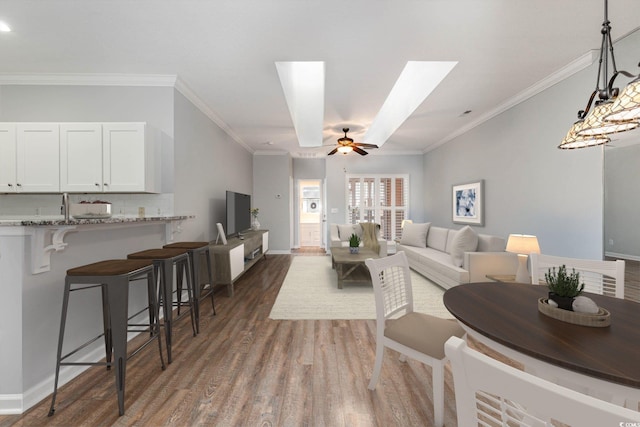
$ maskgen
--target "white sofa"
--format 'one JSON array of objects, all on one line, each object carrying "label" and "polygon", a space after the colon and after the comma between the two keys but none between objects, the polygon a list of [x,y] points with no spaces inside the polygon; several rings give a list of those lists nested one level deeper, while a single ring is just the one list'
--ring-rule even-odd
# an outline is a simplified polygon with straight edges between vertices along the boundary
[{"label": "white sofa", "polygon": [[[349,247],[349,238],[353,232],[362,240],[363,228],[358,224],[342,224],[330,223],[330,247]],[[379,253],[380,257],[387,256],[387,241],[380,236],[380,229],[378,225],[377,232],[377,241],[380,246]],[[363,243],[361,240],[360,247]]]},{"label": "white sofa", "polygon": [[506,243],[505,239],[501,237],[482,234],[477,234],[471,227],[466,226],[459,230],[431,226],[429,222],[423,224],[406,224],[403,230],[402,238],[397,245],[397,250],[405,252],[411,268],[445,289],[464,283],[491,281],[486,277],[488,274],[503,275],[515,274],[518,265],[517,254],[505,252]]}]

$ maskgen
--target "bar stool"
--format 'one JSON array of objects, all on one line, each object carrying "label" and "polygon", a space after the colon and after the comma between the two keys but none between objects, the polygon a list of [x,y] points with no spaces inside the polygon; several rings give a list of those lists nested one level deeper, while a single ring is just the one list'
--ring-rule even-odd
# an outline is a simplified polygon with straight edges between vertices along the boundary
[{"label": "bar stool", "polygon": [[[165,336],[165,340],[167,349],[168,363],[172,363],[172,337],[173,309],[174,305],[185,305],[189,307],[192,327],[194,337],[196,333],[194,305],[193,281],[188,259],[188,253],[186,249],[176,248],[174,249],[164,248],[162,249],[151,249],[129,254],[127,259],[137,259],[152,260],[155,268],[156,277],[159,279],[159,295],[158,299],[163,307]],[[174,265],[176,268],[177,277],[182,278],[186,273],[186,282],[188,301],[183,303],[180,297],[178,302],[174,303],[173,296],[173,275]]]},{"label": "bar stool", "polygon": [[[213,290],[214,286],[210,255],[209,242],[186,242],[180,242],[164,245],[163,248],[177,248],[186,249],[189,255],[191,271],[194,282],[194,301],[196,330],[199,334],[200,304],[200,300],[210,295],[213,313],[216,314],[213,296]],[[206,259],[209,281],[209,288],[204,291],[201,286],[200,273],[200,263],[203,255]],[[180,297],[181,279],[178,279],[177,288],[178,286],[178,297]]]},{"label": "bar stool", "polygon": [[[155,289],[155,276],[153,264],[150,260],[135,260],[117,259],[97,262],[67,270],[61,318],[54,386],[49,416],[53,416],[58,384],[60,367],[70,365],[106,365],[108,370],[115,365],[114,371],[117,393],[119,414],[124,415],[125,382],[127,355],[127,332],[144,332],[140,330],[131,330],[128,326],[149,326],[150,337],[130,355],[136,354],[153,340],[157,338],[162,369],[165,370],[158,324],[159,310]],[[101,287],[104,332],[63,356],[62,351],[70,292]],[[128,317],[129,288],[130,282],[147,278],[149,324],[129,324],[129,320],[141,314],[145,309]],[[105,340],[106,362],[62,362],[66,359],[103,336]],[[73,288],[74,284],[81,287]]]}]

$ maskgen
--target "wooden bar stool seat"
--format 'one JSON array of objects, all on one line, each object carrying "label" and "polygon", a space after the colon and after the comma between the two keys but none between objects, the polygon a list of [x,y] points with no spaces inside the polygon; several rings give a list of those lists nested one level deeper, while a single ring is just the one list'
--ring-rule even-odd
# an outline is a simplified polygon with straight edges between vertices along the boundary
[{"label": "wooden bar stool seat", "polygon": [[[74,268],[68,270],[66,275],[59,336],[54,387],[49,415],[54,415],[60,367],[70,365],[95,365],[115,366],[114,372],[117,392],[119,414],[124,415],[124,402],[127,353],[127,332],[149,332],[150,336],[139,348],[132,352],[131,357],[152,341],[157,339],[160,356],[161,366],[165,370],[158,324],[159,308],[155,288],[156,281],[153,263],[149,260],[114,259],[102,261]],[[63,356],[62,352],[70,292],[97,288],[101,288],[102,298],[103,324],[104,330],[102,334],[90,340]],[[68,358],[97,340],[104,335],[106,358],[106,362],[63,362]],[[129,317],[129,283],[143,279],[147,280],[148,306]],[[132,319],[148,309],[149,315],[149,323],[141,324],[128,323]],[[129,328],[144,326],[149,329],[139,330]]]},{"label": "wooden bar stool seat", "polygon": [[[165,339],[167,350],[168,362],[172,364],[172,350],[173,310],[174,304],[179,306],[184,305],[189,307],[188,313],[190,313],[193,335],[196,336],[193,283],[193,277],[189,265],[188,250],[179,248],[161,248],[157,249],[150,249],[130,254],[126,258],[133,259],[152,260],[155,267],[156,276],[159,280],[159,300],[163,309],[163,314],[165,333]],[[186,274],[187,302],[182,302],[181,294],[178,297],[178,301],[174,303],[173,294],[173,277],[174,265],[176,270],[176,276],[181,279]]]},{"label": "wooden bar stool seat", "polygon": [[[194,302],[196,330],[199,334],[200,304],[201,300],[209,296],[211,300],[213,314],[216,314],[213,296],[214,284],[210,253],[209,242],[201,241],[185,241],[164,245],[163,248],[180,248],[188,251],[191,270],[194,281]],[[200,277],[201,263],[203,256],[206,262],[208,276],[208,284],[203,284]],[[179,277],[177,285],[178,291],[181,291],[181,281]]]}]

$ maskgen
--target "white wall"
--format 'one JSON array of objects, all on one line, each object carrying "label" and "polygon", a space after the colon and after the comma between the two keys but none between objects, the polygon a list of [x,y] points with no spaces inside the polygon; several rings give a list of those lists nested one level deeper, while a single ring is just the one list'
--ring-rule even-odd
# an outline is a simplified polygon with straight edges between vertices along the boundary
[{"label": "white wall", "polygon": [[279,155],[254,155],[254,169],[253,184],[252,205],[260,209],[259,220],[262,229],[269,229],[269,248],[272,253],[289,253],[291,248],[292,224],[292,158],[287,154]]},{"label": "white wall", "polygon": [[556,148],[574,120],[577,110],[583,108],[595,77],[595,69],[588,68],[559,83],[424,156],[425,185],[426,191],[424,200],[427,219],[441,226],[452,227],[452,185],[485,179],[485,227],[475,227],[481,232],[500,235],[506,238],[510,233],[534,234],[538,237],[542,252],[551,254],[589,258],[601,258],[603,254],[602,149],[562,150]]},{"label": "white wall", "polygon": [[215,240],[217,234],[216,223],[220,222],[224,224],[226,220],[226,189],[247,194],[252,193],[253,183],[252,154],[233,140],[180,93],[175,91],[175,184],[174,209],[176,214],[195,215],[195,219],[184,224],[181,238],[198,241],[206,241]]}]

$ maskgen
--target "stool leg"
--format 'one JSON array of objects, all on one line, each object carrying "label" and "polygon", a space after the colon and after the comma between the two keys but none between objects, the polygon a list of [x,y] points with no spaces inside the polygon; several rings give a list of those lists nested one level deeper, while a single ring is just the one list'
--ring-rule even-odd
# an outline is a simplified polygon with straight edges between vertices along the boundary
[{"label": "stool leg", "polygon": [[119,415],[124,415],[124,402],[127,354],[127,332],[128,302],[128,280],[114,279],[110,279],[106,282],[107,288],[108,304],[112,331],[114,364],[115,368],[114,371],[118,402]]},{"label": "stool leg", "polygon": [[194,281],[193,279],[193,275],[189,268],[182,268],[182,269],[186,275],[187,289],[188,296],[190,308],[190,318],[192,326],[193,332],[193,336],[197,336],[197,331],[195,315],[194,304],[194,289],[193,285]]},{"label": "stool leg", "polygon": [[151,336],[155,336],[158,341],[159,355],[160,355],[161,365],[162,370],[165,370],[165,365],[162,352],[161,336],[160,332],[159,315],[159,304],[156,292],[155,286],[157,282],[154,268],[148,273],[147,278],[149,292],[149,296],[150,302],[152,306],[154,314],[154,321],[150,322],[150,326]]},{"label": "stool leg", "polygon": [[182,290],[184,270],[184,264],[180,263],[177,267],[176,279],[177,301],[177,312],[178,316],[180,315],[180,311],[182,303]]},{"label": "stool leg", "polygon": [[163,309],[164,315],[165,337],[167,352],[168,363],[172,363],[172,328],[173,324],[172,320],[173,302],[172,290],[173,288],[173,263],[164,261],[163,260],[161,270],[161,284],[163,295]]},{"label": "stool leg", "polygon": [[51,404],[48,416],[52,416],[55,411],[55,404],[57,393],[60,365],[62,354],[63,340],[65,328],[68,305],[70,288],[70,283],[68,277],[65,281],[65,288],[61,315],[61,319],[58,343],[57,356],[56,368],[55,372],[54,387]]},{"label": "stool leg", "polygon": [[106,365],[106,369],[111,370],[112,352],[113,346],[112,342],[111,327],[111,322],[109,316],[108,304],[108,300],[106,286],[102,285],[101,288],[102,300],[103,326],[106,356],[105,357]]},{"label": "stool leg", "polygon": [[217,314],[215,309],[213,293],[213,289],[214,285],[212,267],[211,262],[211,258],[209,249],[207,248],[205,252],[206,259],[209,279],[209,284],[210,288],[209,293],[211,300],[212,307],[213,311],[214,316],[215,315]]},{"label": "stool leg", "polygon": [[192,274],[193,284],[193,295],[194,293],[193,302],[194,312],[196,328],[196,333],[199,333],[199,323],[200,317],[199,313],[200,287],[200,265],[199,254],[192,250],[189,250],[189,260]]}]

